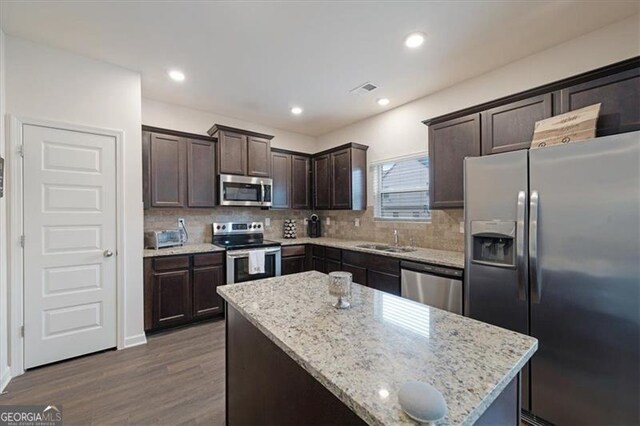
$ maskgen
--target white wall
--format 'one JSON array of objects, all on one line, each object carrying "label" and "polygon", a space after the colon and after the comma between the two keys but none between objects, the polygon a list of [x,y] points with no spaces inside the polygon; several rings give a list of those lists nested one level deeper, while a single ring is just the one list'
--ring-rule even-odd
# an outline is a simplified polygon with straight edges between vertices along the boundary
[{"label": "white wall", "polygon": [[124,177],[126,189],[124,205],[117,207],[124,212],[125,253],[118,253],[124,261],[126,291],[124,295],[125,307],[125,345],[133,345],[145,342],[143,322],[143,276],[142,265],[143,241],[143,219],[141,155],[141,78],[138,73],[103,62],[90,59],[64,51],[50,48],[18,38],[6,36],[6,113],[21,117],[43,119],[66,123],[124,131]]},{"label": "white wall", "polygon": [[315,137],[282,130],[212,113],[150,99],[142,98],[142,123],[146,125],[183,131],[198,134],[206,135],[209,128],[215,123],[267,134],[274,135],[272,142],[272,147],[312,153],[317,151]]},{"label": "white wall", "polygon": [[[0,201],[0,393],[9,381],[8,348],[9,344],[8,335],[8,313],[7,270],[7,258],[6,247],[7,223],[6,194]],[[5,34],[0,30],[0,157],[5,158],[5,115]]]},{"label": "white wall", "polygon": [[[373,161],[425,151],[428,145],[428,131],[421,121],[529,89],[626,59],[640,55],[640,16],[635,16],[530,56],[490,72],[386,112],[318,137],[318,150],[349,142],[356,142],[369,145],[368,160]],[[371,189],[368,205],[373,205]]]}]

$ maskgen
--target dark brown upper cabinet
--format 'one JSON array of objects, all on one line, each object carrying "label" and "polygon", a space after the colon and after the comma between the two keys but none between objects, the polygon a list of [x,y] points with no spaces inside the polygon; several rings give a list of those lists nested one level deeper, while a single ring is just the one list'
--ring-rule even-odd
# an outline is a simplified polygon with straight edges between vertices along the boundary
[{"label": "dark brown upper cabinet", "polygon": [[291,157],[291,207],[294,209],[311,209],[311,158],[308,156],[292,154]]},{"label": "dark brown upper cabinet", "polygon": [[480,156],[480,114],[476,113],[471,115],[454,119],[441,123],[429,126],[429,157],[430,207],[434,209],[443,208],[455,208],[463,206],[464,195],[463,186],[464,158]]},{"label": "dark brown upper cabinet", "polygon": [[224,174],[247,175],[247,136],[242,134],[224,131],[218,133],[218,169],[220,174]]},{"label": "dark brown upper cabinet", "polygon": [[186,147],[184,142],[181,138],[173,136],[154,133],[149,133],[149,147],[150,163],[149,167],[150,179],[150,207],[183,207],[185,204],[185,185],[186,169],[183,165],[186,160]]},{"label": "dark brown upper cabinet", "polygon": [[482,155],[486,155],[525,149],[530,147],[536,122],[552,116],[552,95],[548,93],[490,109],[481,113],[482,119]]},{"label": "dark brown upper cabinet", "polygon": [[144,208],[157,207],[214,207],[216,198],[216,183],[215,162],[216,158],[215,139],[205,136],[146,126],[143,126],[142,138],[143,166],[143,194]]},{"label": "dark brown upper cabinet", "polygon": [[597,136],[603,136],[633,131],[640,130],[640,67],[579,84],[560,90],[557,94],[557,107],[558,113],[564,113],[598,103],[602,103],[597,125]]},{"label": "dark brown upper cabinet", "polygon": [[216,192],[215,153],[216,149],[214,143],[206,141],[187,139],[187,203],[188,207],[214,207],[216,200]]},{"label": "dark brown upper cabinet", "polygon": [[423,121],[429,128],[430,186],[431,209],[463,207],[463,190],[464,156],[488,155],[529,148],[532,139],[535,122],[553,116],[595,104],[602,103],[597,126],[597,137],[640,130],[640,56],[503,98]]},{"label": "dark brown upper cabinet", "polygon": [[313,208],[318,209],[331,209],[330,198],[330,184],[331,180],[330,159],[330,154],[322,155],[313,158]]},{"label": "dark brown upper cabinet", "polygon": [[251,136],[249,136],[247,142],[247,175],[257,177],[270,177],[271,175],[270,140],[268,139]]},{"label": "dark brown upper cabinet", "polygon": [[216,124],[207,131],[210,136],[217,136],[218,140],[218,172],[221,174],[228,174],[259,177],[271,177],[271,151],[270,147],[273,136]]},{"label": "dark brown upper cabinet", "polygon": [[362,210],[366,209],[366,156],[367,146],[351,143],[317,154],[313,156],[314,204],[314,209],[339,209]]},{"label": "dark brown upper cabinet", "polygon": [[291,154],[272,151],[271,155],[272,167],[273,190],[272,199],[272,208],[291,208],[291,187],[292,183],[291,164]]}]

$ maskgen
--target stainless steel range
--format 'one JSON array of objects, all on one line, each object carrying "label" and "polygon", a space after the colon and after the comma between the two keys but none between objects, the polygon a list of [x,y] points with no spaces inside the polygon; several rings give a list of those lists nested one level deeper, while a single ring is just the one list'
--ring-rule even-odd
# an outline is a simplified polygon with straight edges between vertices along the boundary
[{"label": "stainless steel range", "polygon": [[[242,282],[277,276],[281,276],[281,243],[263,239],[264,224],[260,222],[244,222],[240,223],[231,222],[227,223],[212,223],[213,237],[213,243],[226,249],[226,283],[229,284]],[[249,257],[251,251],[264,251],[264,273],[257,273],[251,274],[249,268]]]}]

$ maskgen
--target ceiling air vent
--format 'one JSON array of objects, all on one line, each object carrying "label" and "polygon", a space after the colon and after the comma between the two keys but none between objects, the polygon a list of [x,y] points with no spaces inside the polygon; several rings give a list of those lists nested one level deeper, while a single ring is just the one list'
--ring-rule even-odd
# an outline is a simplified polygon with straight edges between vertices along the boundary
[{"label": "ceiling air vent", "polygon": [[370,82],[366,82],[348,91],[352,94],[360,95],[369,93],[377,89],[376,85]]}]

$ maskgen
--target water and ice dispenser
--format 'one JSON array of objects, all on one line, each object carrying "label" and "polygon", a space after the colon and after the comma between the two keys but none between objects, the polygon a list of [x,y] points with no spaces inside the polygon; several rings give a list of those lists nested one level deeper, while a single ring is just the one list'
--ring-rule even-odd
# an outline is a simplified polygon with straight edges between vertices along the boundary
[{"label": "water and ice dispenser", "polygon": [[516,259],[515,255],[516,221],[471,221],[472,249],[472,262],[492,266],[514,268]]}]

